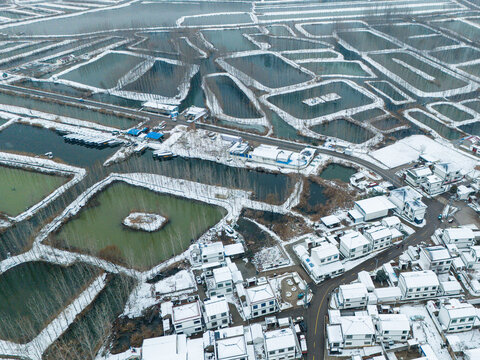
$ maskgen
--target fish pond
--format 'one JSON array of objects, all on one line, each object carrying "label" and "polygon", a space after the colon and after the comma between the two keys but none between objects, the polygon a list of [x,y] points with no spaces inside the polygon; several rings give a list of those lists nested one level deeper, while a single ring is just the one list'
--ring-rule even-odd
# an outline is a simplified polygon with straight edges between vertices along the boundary
[{"label": "fish pond", "polygon": [[[56,246],[93,254],[100,257],[138,269],[146,270],[187,249],[190,243],[219,221],[227,213],[224,209],[204,203],[155,192],[142,187],[132,186],[122,182],[117,182],[109,186],[103,191],[90,200],[84,209],[60,228],[58,232],[52,235],[50,241]],[[152,213],[162,216],[168,220],[161,229],[152,232],[137,230],[124,226],[122,222],[132,212]]]},{"label": "fish pond", "polygon": [[449,119],[456,122],[464,121],[473,119],[474,117],[473,115],[461,109],[453,104],[445,103],[440,103],[438,104],[433,104],[432,107],[433,109]]},{"label": "fish pond", "polygon": [[358,125],[352,122],[345,119],[339,119],[316,125],[310,128],[313,131],[319,134],[326,136],[333,137],[353,143],[359,144],[364,142],[372,138],[375,134],[369,130]]},{"label": "fish pond", "polygon": [[0,165],[0,213],[15,217],[40,201],[66,182],[68,178],[61,176],[54,175],[17,168],[6,167]]},{"label": "fish pond", "polygon": [[329,180],[338,180],[347,183],[349,182],[351,176],[355,174],[357,171],[356,169],[351,167],[340,164],[334,163],[330,163],[322,170],[319,176],[324,179]]},{"label": "fish pond", "polygon": [[441,136],[449,140],[454,140],[458,139],[462,137],[462,133],[455,129],[446,126],[431,116],[419,111],[412,111],[408,113],[411,117],[427,126],[436,132]]}]

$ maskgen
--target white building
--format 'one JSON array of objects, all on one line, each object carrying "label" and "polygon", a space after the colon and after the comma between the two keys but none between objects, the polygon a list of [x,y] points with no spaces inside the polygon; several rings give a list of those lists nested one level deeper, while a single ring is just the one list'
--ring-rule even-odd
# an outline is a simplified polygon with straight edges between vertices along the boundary
[{"label": "white building", "polygon": [[405,178],[406,182],[413,186],[419,186],[424,182],[425,182],[427,177],[432,174],[432,172],[430,168],[426,167],[417,167],[419,168],[414,168],[408,169],[405,173]]},{"label": "white building", "polygon": [[462,287],[458,281],[453,278],[447,281],[440,281],[440,290],[439,294],[446,296],[458,295],[463,291]]},{"label": "white building", "polygon": [[390,216],[382,219],[381,222],[382,225],[391,229],[396,229],[400,230],[403,228],[402,224],[400,220],[397,216]]},{"label": "white building", "polygon": [[395,211],[399,214],[406,217],[408,220],[413,221],[417,223],[421,223],[424,218],[427,206],[421,201],[422,195],[415,190],[409,186],[404,187],[392,190],[389,196],[389,200],[395,205]]},{"label": "white building", "polygon": [[203,331],[202,316],[201,308],[199,300],[194,302],[173,306],[172,311],[172,321],[176,334],[184,334],[188,336]]},{"label": "white building", "polygon": [[214,265],[222,263],[225,259],[224,251],[224,247],[222,242],[214,242],[212,243],[204,244],[200,244],[200,252],[201,262],[204,264],[212,264]]},{"label": "white building", "polygon": [[279,309],[276,297],[274,292],[271,286],[267,283],[245,289],[247,306],[249,307],[251,314],[252,318],[263,316],[273,313],[277,312]]},{"label": "white building", "polygon": [[313,148],[305,148],[299,153],[278,148],[277,146],[262,144],[251,151],[247,156],[253,161],[270,165],[299,169],[306,167],[311,162],[315,155],[316,150]]},{"label": "white building", "polygon": [[446,332],[458,332],[471,330],[476,320],[477,314],[476,308],[472,305],[468,303],[462,303],[457,299],[450,299],[449,303],[443,304],[440,306],[440,310],[438,316],[438,320],[442,326],[443,330]]},{"label": "white building", "polygon": [[449,252],[445,247],[441,246],[431,246],[429,247],[421,248],[420,253],[419,265],[421,266],[423,270],[431,270],[437,273],[437,274],[450,272],[449,271],[453,260]]},{"label": "white building", "polygon": [[369,273],[365,271],[360,271],[357,276],[358,281],[363,284],[364,284],[366,288],[369,292],[374,290],[375,288],[371,277]]},{"label": "white building", "polygon": [[379,314],[378,317],[377,327],[380,339],[376,338],[386,343],[391,341],[398,342],[406,342],[408,338],[410,331],[410,324],[408,319],[405,314]]},{"label": "white building", "polygon": [[245,338],[243,326],[238,326],[236,327],[228,328],[220,330],[215,331],[214,336],[215,340],[214,344],[216,357],[216,360],[249,360],[249,354],[247,342]]},{"label": "white building", "polygon": [[300,359],[302,355],[297,336],[290,326],[289,328],[285,328],[264,332],[264,346],[266,355],[268,360],[277,360],[296,359]]},{"label": "white building", "polygon": [[204,318],[206,329],[209,330],[214,329],[220,327],[225,327],[229,325],[230,321],[230,315],[228,303],[224,297],[220,298],[214,297],[209,300],[204,300]]},{"label": "white building", "polygon": [[229,295],[233,294],[233,279],[231,271],[229,267],[223,266],[212,270],[212,276],[207,278],[206,277],[207,292],[209,297],[221,295]]},{"label": "white building", "polygon": [[337,294],[336,299],[338,307],[343,309],[350,308],[359,308],[367,306],[368,292],[366,286],[362,283],[354,283],[352,284],[340,285],[339,290]]},{"label": "white building", "polygon": [[364,235],[357,231],[354,231],[347,233],[340,237],[340,251],[345,259],[354,259],[365,255],[370,253],[370,242],[366,239]]},{"label": "white building", "polygon": [[385,196],[377,196],[375,197],[369,198],[362,200],[356,201],[354,206],[354,210],[356,210],[363,216],[363,220],[366,221],[372,220],[387,216],[391,209],[395,208],[395,205],[390,202]]},{"label": "white building", "polygon": [[462,168],[459,164],[455,163],[443,162],[445,163],[438,163],[434,165],[434,174],[441,178],[444,184],[449,183],[455,182],[461,180],[463,177],[461,173]]},{"label": "white building", "polygon": [[338,319],[341,326],[345,348],[362,347],[366,346],[370,346],[374,344],[375,330],[374,325],[370,316],[360,315],[356,316],[343,316]]},{"label": "white building", "polygon": [[466,251],[461,253],[461,258],[464,264],[466,269],[471,269],[480,267],[480,246],[472,246],[468,252]]},{"label": "white building", "polygon": [[458,228],[449,228],[444,230],[442,235],[442,239],[445,244],[454,244],[460,249],[469,248],[474,245],[475,237],[473,230],[469,228],[465,227],[460,227]]},{"label": "white building", "polygon": [[323,242],[318,246],[311,249],[311,255],[312,259],[316,261],[320,265],[327,264],[339,260],[339,256],[340,256],[338,248],[334,245],[328,242]]},{"label": "white building", "polygon": [[[312,256],[309,255],[307,250],[302,244],[296,245],[293,249],[300,261],[303,267],[315,283],[319,283],[328,278],[338,276],[344,272],[344,266],[339,260],[339,253],[337,248],[332,244],[323,241],[319,246],[312,249]],[[315,249],[320,248],[326,250],[325,254],[320,251]]]},{"label": "white building", "polygon": [[433,271],[429,270],[425,270],[423,271],[405,272],[400,274],[399,279],[399,283],[398,285],[401,290],[403,299],[407,299],[411,300],[424,298],[436,296],[439,288],[439,282],[437,276]]},{"label": "white building", "polygon": [[422,183],[422,187],[425,192],[432,196],[437,195],[446,191],[446,187],[444,186],[444,182],[442,178],[434,174],[429,176],[428,176],[426,182]]},{"label": "white building", "polygon": [[160,359],[171,360],[187,359],[187,339],[185,334],[175,335],[164,336],[146,339],[143,340],[142,347],[142,360],[156,360]]},{"label": "white building", "polygon": [[402,296],[402,293],[399,287],[386,287],[382,288],[376,288],[373,290],[373,294],[374,294],[379,304],[384,303],[393,303],[401,300]]},{"label": "white building", "polygon": [[364,230],[365,237],[369,240],[370,244],[370,249],[374,251],[386,248],[391,246],[392,240],[392,233],[390,229],[386,227],[379,225],[381,226],[375,226],[368,229]]}]

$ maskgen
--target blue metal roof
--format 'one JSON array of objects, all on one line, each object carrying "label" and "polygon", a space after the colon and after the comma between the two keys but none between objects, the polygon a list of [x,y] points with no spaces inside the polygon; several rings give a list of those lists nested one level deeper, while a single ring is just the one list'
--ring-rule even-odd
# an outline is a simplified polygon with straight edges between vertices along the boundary
[{"label": "blue metal roof", "polygon": [[137,129],[131,129],[127,131],[127,134],[135,136],[138,136],[141,132],[141,130]]},{"label": "blue metal roof", "polygon": [[162,138],[163,138],[164,134],[162,133],[155,132],[151,132],[147,134],[146,137],[147,138],[151,139],[158,140]]}]

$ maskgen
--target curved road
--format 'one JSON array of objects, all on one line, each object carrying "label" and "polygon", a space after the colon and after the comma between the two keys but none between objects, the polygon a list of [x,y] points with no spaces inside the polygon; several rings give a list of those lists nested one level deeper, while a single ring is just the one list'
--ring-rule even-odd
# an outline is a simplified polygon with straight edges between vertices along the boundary
[{"label": "curved road", "polygon": [[[304,313],[308,329],[306,337],[309,351],[306,359],[319,360],[324,358],[325,350],[325,318],[328,312],[328,303],[333,290],[340,285],[356,279],[358,272],[363,270],[372,271],[376,266],[396,258],[403,252],[404,248],[390,248],[340,276],[326,281],[318,285],[312,285],[311,289],[315,293],[308,309],[294,310],[297,314]],[[73,103],[83,106],[92,106],[112,111],[120,112],[135,116],[143,116],[155,120],[175,123],[168,117],[144,111],[127,108],[69,96],[5,84],[1,84],[0,88],[9,91],[14,91],[25,94],[45,97],[69,103]],[[237,130],[224,128],[209,124],[197,123],[195,127],[241,137],[246,140],[278,146],[288,150],[297,151],[304,149],[307,145],[285,140],[257,135]],[[404,242],[405,246],[416,244],[422,241],[428,241],[438,225],[437,215],[443,210],[443,204],[434,199],[427,199],[425,202],[428,207],[426,218],[428,224],[419,230]],[[316,148],[318,153],[340,158],[360,165],[375,172],[398,187],[402,186],[402,182],[392,171],[384,169],[363,159],[322,148]],[[177,120],[176,124],[189,125],[186,121]]]}]

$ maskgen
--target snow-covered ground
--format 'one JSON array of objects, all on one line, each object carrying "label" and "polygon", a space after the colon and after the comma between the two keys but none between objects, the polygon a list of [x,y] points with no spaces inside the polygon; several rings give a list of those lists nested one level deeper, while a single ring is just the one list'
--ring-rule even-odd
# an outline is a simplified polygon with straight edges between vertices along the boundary
[{"label": "snow-covered ground", "polygon": [[149,232],[153,232],[158,230],[164,226],[168,220],[164,217],[160,215],[156,214],[136,212],[132,212],[123,220],[122,224],[133,229],[146,231]]}]

